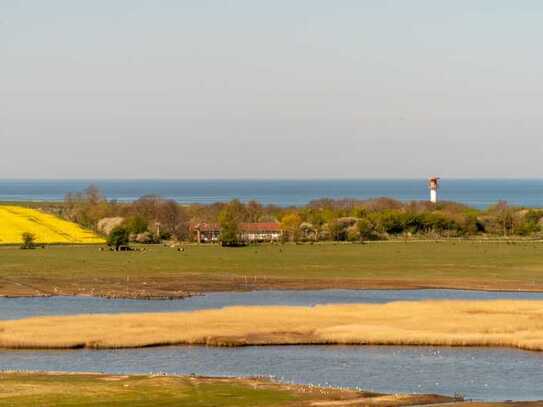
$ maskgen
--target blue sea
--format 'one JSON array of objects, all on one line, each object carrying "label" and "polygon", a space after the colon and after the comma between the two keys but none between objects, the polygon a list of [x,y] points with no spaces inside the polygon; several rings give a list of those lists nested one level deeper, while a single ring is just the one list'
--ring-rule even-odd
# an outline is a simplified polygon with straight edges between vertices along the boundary
[{"label": "blue sea", "polygon": [[[82,191],[90,184],[96,184],[108,198],[120,201],[132,201],[144,195],[157,195],[175,200],[181,203],[210,203],[238,198],[244,201],[254,199],[266,204],[273,204],[281,206],[299,206],[319,198],[346,198],[367,199],[385,196],[404,201],[428,199],[429,195],[425,179],[351,179],[333,180],[329,179],[317,180],[91,180],[0,180],[0,201],[62,201],[66,193]],[[440,199],[461,202],[474,207],[483,208],[502,200],[514,205],[529,207],[543,207],[543,179],[442,179],[439,194]]]}]

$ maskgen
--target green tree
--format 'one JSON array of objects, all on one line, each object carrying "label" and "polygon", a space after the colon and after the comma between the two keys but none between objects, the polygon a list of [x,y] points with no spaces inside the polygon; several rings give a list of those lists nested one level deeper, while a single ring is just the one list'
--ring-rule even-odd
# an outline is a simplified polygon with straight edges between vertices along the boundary
[{"label": "green tree", "polygon": [[26,232],[21,235],[22,239],[22,242],[21,249],[34,249],[35,247],[35,235],[31,233],[27,232]]},{"label": "green tree", "polygon": [[221,230],[220,238],[222,246],[231,247],[239,246],[241,244],[240,229],[240,221],[243,215],[243,205],[237,200],[233,200],[221,210],[218,217]]},{"label": "green tree", "polygon": [[111,247],[114,247],[117,252],[120,247],[128,245],[129,241],[129,232],[126,228],[122,226],[118,226],[113,229],[108,238],[107,244]]},{"label": "green tree", "polygon": [[292,241],[298,241],[300,234],[300,226],[302,222],[302,219],[298,213],[289,213],[284,216],[281,220],[281,227],[287,238]]},{"label": "green tree", "polygon": [[146,232],[148,229],[148,224],[146,220],[141,216],[140,215],[136,215],[127,219],[124,223],[124,227],[126,228],[129,234],[137,234]]}]

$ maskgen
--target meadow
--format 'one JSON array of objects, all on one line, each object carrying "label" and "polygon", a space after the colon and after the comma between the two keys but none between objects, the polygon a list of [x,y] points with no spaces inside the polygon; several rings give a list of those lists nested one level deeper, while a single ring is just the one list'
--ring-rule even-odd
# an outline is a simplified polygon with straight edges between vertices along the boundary
[{"label": "meadow", "polygon": [[154,376],[120,376],[89,374],[42,374],[0,373],[0,405],[21,407],[32,406],[46,407],[79,406],[145,407],[150,406],[202,407],[217,406],[234,407],[271,406],[308,406],[310,401],[331,399],[354,398],[356,392],[342,392],[331,390],[323,395],[315,389],[278,384],[256,379],[218,379],[196,377]]},{"label": "meadow", "polygon": [[224,378],[134,375],[134,376],[69,373],[18,373],[2,372],[0,376],[0,404],[4,406],[28,407],[32,406],[49,407],[92,407],[96,406],[135,407],[208,407],[212,406],[237,407],[251,407],[255,406],[272,407],[345,407],[365,405],[380,407],[394,407],[414,405],[489,407],[534,407],[543,405],[541,402],[514,402],[500,403],[462,402],[446,396],[418,394],[396,394],[390,395],[341,389],[323,388],[296,385],[280,384],[257,378]]},{"label": "meadow", "polygon": [[0,205],[0,245],[5,244],[20,244],[22,241],[21,235],[24,233],[31,233],[35,235],[36,243],[41,244],[97,244],[104,243],[104,239],[74,223],[59,218],[53,215],[35,209],[18,206],[4,205]]},{"label": "meadow", "polygon": [[39,317],[0,322],[0,348],[13,349],[75,349],[79,348],[108,349],[174,345],[239,346],[334,344],[341,345],[412,345],[435,346],[483,346],[508,347],[543,352],[543,301],[501,300],[497,301],[420,301],[379,304],[319,305],[312,307],[278,306],[242,306],[200,311],[165,313],[103,314],[55,317]]},{"label": "meadow", "polygon": [[159,298],[182,297],[191,292],[271,289],[368,288],[452,288],[492,290],[543,290],[543,244],[539,242],[427,241],[423,242],[378,242],[366,244],[265,245],[240,248],[223,248],[211,245],[185,245],[183,251],[159,245],[146,246],[145,251],[123,252],[100,251],[97,246],[49,246],[45,249],[21,250],[15,247],[0,247],[0,295],[89,295],[119,297]]}]

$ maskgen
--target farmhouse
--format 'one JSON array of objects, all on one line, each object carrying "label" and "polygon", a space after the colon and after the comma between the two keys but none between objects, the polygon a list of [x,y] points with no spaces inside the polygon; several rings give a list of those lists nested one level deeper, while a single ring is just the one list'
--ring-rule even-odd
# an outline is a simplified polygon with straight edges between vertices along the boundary
[{"label": "farmhouse", "polygon": [[280,223],[243,223],[240,225],[241,235],[241,240],[246,241],[253,242],[276,241],[280,240],[282,233]]},{"label": "farmhouse", "polygon": [[[248,242],[268,242],[280,240],[282,233],[280,223],[271,222],[267,223],[240,223],[240,240]],[[191,230],[193,233],[195,240],[199,243],[212,243],[220,241],[220,225],[209,223],[200,223],[198,224],[191,225]]]},{"label": "farmhouse", "polygon": [[190,231],[194,234],[195,240],[199,243],[209,243],[218,242],[220,237],[220,227],[218,224],[206,223],[199,223],[190,226]]}]

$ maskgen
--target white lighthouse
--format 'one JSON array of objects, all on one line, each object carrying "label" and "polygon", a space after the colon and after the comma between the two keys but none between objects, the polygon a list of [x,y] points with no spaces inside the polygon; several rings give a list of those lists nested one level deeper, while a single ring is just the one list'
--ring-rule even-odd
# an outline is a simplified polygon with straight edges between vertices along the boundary
[{"label": "white lighthouse", "polygon": [[435,204],[437,203],[438,199],[438,194],[439,182],[440,178],[438,177],[430,177],[428,181],[428,186],[430,190],[430,201]]}]

